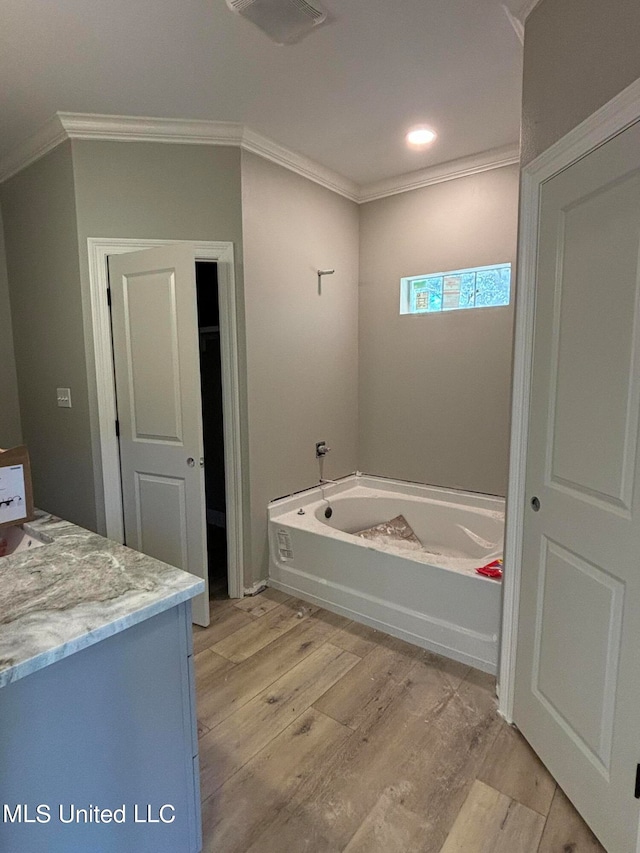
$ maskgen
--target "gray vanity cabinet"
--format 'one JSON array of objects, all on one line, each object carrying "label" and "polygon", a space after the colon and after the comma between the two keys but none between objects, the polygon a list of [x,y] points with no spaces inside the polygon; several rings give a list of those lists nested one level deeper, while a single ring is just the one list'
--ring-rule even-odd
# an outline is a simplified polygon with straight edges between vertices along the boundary
[{"label": "gray vanity cabinet", "polygon": [[191,603],[187,600],[0,688],[0,852],[7,853],[197,853],[202,847],[194,684],[191,635]]}]

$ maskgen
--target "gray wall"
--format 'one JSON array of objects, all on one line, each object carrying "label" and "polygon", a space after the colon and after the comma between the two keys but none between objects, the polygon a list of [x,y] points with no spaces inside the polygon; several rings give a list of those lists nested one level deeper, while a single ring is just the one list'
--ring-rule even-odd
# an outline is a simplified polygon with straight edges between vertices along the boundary
[{"label": "gray wall", "polygon": [[640,3],[636,0],[544,0],[533,11],[527,20],[525,29],[522,144],[523,163],[527,163],[634,81],[640,76],[640,50],[637,43],[640,30]]},{"label": "gray wall", "polygon": [[[142,238],[229,241],[235,243],[236,285],[242,294],[242,234],[240,180],[240,151],[232,147],[73,140],[73,153],[82,294],[84,305],[84,335],[87,343],[88,404],[91,416],[92,459],[85,459],[87,471],[90,464],[95,472],[94,501],[96,505],[98,529],[104,531],[104,502],[98,439],[96,391],[89,298],[89,277],[87,247],[87,237]],[[240,298],[240,320],[242,324],[242,302]]]},{"label": "gray wall", "polygon": [[[266,505],[270,499],[312,485],[319,478],[314,443],[325,439],[331,447],[324,476],[337,477],[359,468],[379,474],[502,494],[506,475],[512,309],[494,309],[434,317],[398,316],[400,276],[514,259],[518,169],[510,167],[381,200],[361,207],[279,166],[233,148],[159,144],[76,141],[60,146],[10,180],[0,189],[5,225],[24,436],[33,454],[37,503],[87,527],[104,530],[86,243],[87,236],[231,241],[235,244],[240,307],[242,396],[247,510],[245,582],[248,586],[267,573]],[[70,385],[74,408],[64,411],[55,406],[55,387]],[[316,269],[336,268],[318,296]],[[358,293],[358,249],[361,232],[361,287]],[[358,356],[358,295],[361,299]]]},{"label": "gray wall", "polygon": [[[325,464],[324,477],[333,478],[352,472],[357,467],[357,404],[358,354],[357,350],[358,210],[357,205],[287,170],[248,153],[242,153],[242,188],[248,381],[250,456],[254,578],[267,576],[266,506],[269,500],[315,484],[319,478],[314,442],[324,439],[332,449]],[[316,270],[320,268],[335,268],[335,275],[324,277],[322,295],[318,295]]]},{"label": "gray wall", "polygon": [[[90,315],[86,237],[146,237],[232,241],[236,247],[238,286],[242,288],[240,185],[240,154],[235,148],[76,141],[65,143],[17,174],[0,188],[0,199],[5,221],[6,249],[24,440],[31,450],[36,504],[88,528],[104,532],[104,511],[97,425],[96,390]],[[59,386],[70,386],[73,409],[57,409],[55,389]]]},{"label": "gray wall", "polygon": [[450,312],[439,315],[399,315],[400,277],[511,261],[514,287],[517,231],[518,167],[514,165],[443,183],[361,205],[361,219],[359,343],[360,350],[359,467],[369,473],[500,495],[506,493],[513,307]]},{"label": "gray wall", "polygon": [[[71,146],[69,142],[59,146],[3,184],[0,191],[4,227],[23,438],[29,449],[32,461],[35,501],[38,506],[89,528],[95,528],[96,523],[84,345]],[[73,409],[59,409],[56,403],[56,388],[60,386],[71,386]]]},{"label": "gray wall", "polygon": [[21,443],[21,430],[15,362],[11,315],[3,229],[1,211],[0,212],[0,402],[0,447],[8,448]]},{"label": "gray wall", "polygon": [[[270,498],[313,484],[318,479],[313,443],[324,438],[333,448],[324,475],[339,476],[356,468],[357,418],[357,336],[358,206],[292,173],[250,155],[244,156],[241,197],[240,151],[236,148],[112,142],[74,141],[56,149],[2,186],[2,203],[7,212],[7,245],[17,336],[16,351],[22,396],[25,401],[25,439],[33,453],[37,503],[85,526],[104,531],[104,515],[89,297],[89,278],[86,242],[88,236],[232,241],[235,245],[241,333],[241,374],[247,376],[248,389],[243,388],[241,403],[248,432],[241,437],[248,457],[245,585],[266,575],[266,504]],[[244,322],[242,202],[249,239],[245,254],[250,272],[247,288],[250,310]],[[55,406],[55,386],[70,385],[74,408],[62,411]],[[335,265],[336,272],[318,298],[315,269]],[[68,464],[73,488],[61,488],[55,476]]]}]

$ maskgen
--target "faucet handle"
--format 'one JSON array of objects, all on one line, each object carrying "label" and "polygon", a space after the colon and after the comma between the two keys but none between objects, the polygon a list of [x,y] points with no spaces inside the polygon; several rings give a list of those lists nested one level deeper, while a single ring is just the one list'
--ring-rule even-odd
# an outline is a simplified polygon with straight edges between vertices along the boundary
[{"label": "faucet handle", "polygon": [[316,443],[315,448],[316,446],[316,458],[321,458],[325,456],[329,452],[331,448],[327,446],[326,441],[321,441]]}]

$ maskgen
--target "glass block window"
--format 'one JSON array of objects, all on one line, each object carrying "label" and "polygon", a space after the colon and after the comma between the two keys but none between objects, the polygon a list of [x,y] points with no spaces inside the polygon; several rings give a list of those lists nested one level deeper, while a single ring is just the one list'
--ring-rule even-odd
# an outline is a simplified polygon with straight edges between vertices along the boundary
[{"label": "glass block window", "polygon": [[472,308],[506,306],[510,303],[511,263],[409,277],[401,279],[400,314],[420,314]]}]

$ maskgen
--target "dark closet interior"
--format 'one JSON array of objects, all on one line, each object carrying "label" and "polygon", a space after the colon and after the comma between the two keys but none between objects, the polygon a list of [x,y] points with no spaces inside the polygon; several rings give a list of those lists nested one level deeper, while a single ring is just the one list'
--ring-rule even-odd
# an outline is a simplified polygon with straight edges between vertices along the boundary
[{"label": "dark closet interior", "polygon": [[197,302],[200,351],[201,390],[204,446],[209,592],[211,598],[222,598],[228,596],[227,567],[226,509],[222,393],[217,264],[213,262],[197,261],[196,268]]}]

